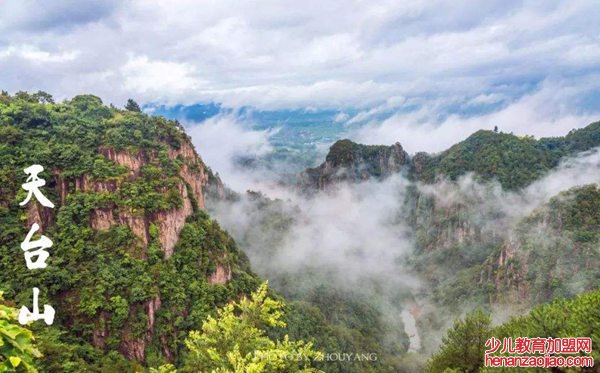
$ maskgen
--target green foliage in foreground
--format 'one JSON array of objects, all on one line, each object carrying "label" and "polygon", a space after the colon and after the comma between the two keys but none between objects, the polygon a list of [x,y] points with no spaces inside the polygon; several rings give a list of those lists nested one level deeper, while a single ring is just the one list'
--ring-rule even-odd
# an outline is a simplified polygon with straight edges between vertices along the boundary
[{"label": "green foliage in foreground", "polygon": [[[439,351],[431,357],[428,363],[427,370],[432,373],[443,372],[447,369],[454,369],[460,372],[478,372],[483,365],[483,357],[485,341],[492,336],[501,340],[506,337],[512,337],[514,342],[516,337],[545,338],[592,337],[592,346],[600,346],[600,290],[595,290],[583,294],[571,299],[559,299],[547,304],[532,309],[526,316],[514,317],[504,324],[494,327],[490,327],[490,317],[481,311],[477,311],[466,316],[464,320],[458,320],[448,332]],[[591,355],[596,363],[596,370],[600,357],[600,351],[593,347]],[[576,368],[570,368],[570,372],[583,371]],[[556,368],[558,372],[567,371]],[[491,371],[500,371],[496,369]]]},{"label": "green foliage in foreground", "polygon": [[[31,331],[20,326],[17,322],[17,309],[0,303],[0,372],[38,372],[33,362],[34,358],[40,358],[41,354],[34,345],[34,339]],[[4,300],[0,291],[0,301]]]},{"label": "green foliage in foreground", "polygon": [[447,368],[457,369],[461,372],[476,372],[483,363],[483,357],[485,349],[485,342],[490,336],[490,327],[491,321],[490,316],[482,311],[478,310],[465,316],[464,320],[458,320],[443,339],[440,351],[432,357],[427,366],[428,371],[434,373],[442,372]]},{"label": "green foliage in foreground", "polygon": [[245,297],[238,302],[228,304],[219,310],[215,318],[209,316],[207,320],[203,323],[201,331],[191,331],[185,342],[189,352],[186,358],[184,371],[195,372],[199,371],[220,373],[231,372],[241,373],[246,372],[321,372],[311,367],[313,360],[323,359],[323,354],[313,349],[312,344],[301,341],[290,341],[287,334],[282,341],[275,341],[269,338],[266,333],[268,328],[277,327],[283,328],[287,326],[283,319],[284,302],[267,297],[267,286],[265,282],[249,299]]}]

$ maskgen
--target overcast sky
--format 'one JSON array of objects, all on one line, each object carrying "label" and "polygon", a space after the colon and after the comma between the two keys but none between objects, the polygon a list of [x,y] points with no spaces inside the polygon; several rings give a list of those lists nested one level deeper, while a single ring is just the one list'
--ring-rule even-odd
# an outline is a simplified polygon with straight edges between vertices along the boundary
[{"label": "overcast sky", "polygon": [[2,0],[0,4],[0,86],[8,91],[44,89],[61,98],[84,92],[93,92],[115,104],[131,96],[143,103],[192,103],[200,101],[216,101],[231,105],[253,105],[259,107],[366,107],[392,102],[450,99],[461,102],[468,97],[475,104],[503,101],[537,88],[545,81],[568,86],[582,82],[597,89],[600,55],[600,2],[594,1],[335,1],[130,1],[60,1]]},{"label": "overcast sky", "polygon": [[[343,121],[367,123],[353,138],[367,143],[392,143],[400,139],[410,150],[440,150],[479,128],[499,124],[502,129],[539,136],[560,134],[598,119],[600,110],[600,1],[509,1],[350,1],[346,0],[224,1],[151,0],[137,1],[66,1],[0,0],[0,90],[45,90],[61,100],[82,93],[92,93],[120,107],[130,96],[142,104],[183,104],[217,102],[229,107],[252,106],[262,109],[329,108],[352,112],[352,116],[341,115]],[[405,143],[409,134],[416,144]]]}]

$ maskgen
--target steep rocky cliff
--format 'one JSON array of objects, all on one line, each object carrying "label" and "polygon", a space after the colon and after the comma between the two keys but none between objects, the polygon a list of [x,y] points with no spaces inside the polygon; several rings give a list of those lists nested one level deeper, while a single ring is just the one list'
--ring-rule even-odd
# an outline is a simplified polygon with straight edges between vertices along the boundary
[{"label": "steep rocky cliff", "polygon": [[301,190],[308,191],[315,189],[324,189],[338,182],[356,182],[373,178],[382,179],[400,171],[407,166],[409,159],[408,155],[399,143],[389,146],[374,146],[357,144],[349,140],[340,140],[332,145],[324,163],[318,167],[308,169],[299,176],[299,186]]},{"label": "steep rocky cliff", "polygon": [[562,192],[518,224],[511,235],[488,260],[486,269],[481,279],[494,284],[494,302],[503,303],[518,301],[536,303],[559,297],[570,297],[596,287],[600,280],[600,210],[600,187],[596,185],[587,185]]},{"label": "steep rocky cliff", "polygon": [[[67,346],[54,360],[76,361],[93,370],[103,363],[103,352],[118,351],[127,358],[141,363],[177,360],[187,330],[199,327],[201,322],[215,307],[255,288],[259,280],[250,272],[248,261],[232,239],[203,211],[208,184],[216,194],[224,187],[203,162],[180,125],[162,118],[105,106],[95,96],[79,96],[60,104],[38,102],[33,95],[21,94],[15,97],[0,94],[0,180],[3,186],[0,201],[1,244],[0,279],[6,297],[30,306],[32,285],[43,289],[40,302],[51,304],[56,310],[56,326],[63,331],[58,341]],[[40,224],[42,232],[54,241],[47,269],[30,274],[25,267],[22,256],[16,250],[32,223]],[[42,191],[56,205],[54,209],[44,207],[32,199],[24,209],[17,204],[26,197],[20,185],[26,179],[22,169],[32,164],[41,164],[46,170],[39,176],[47,181]],[[53,364],[53,359],[46,359],[44,363]],[[50,331],[42,329],[41,336]]]},{"label": "steep rocky cliff", "polygon": [[473,192],[454,198],[452,203],[447,203],[437,195],[444,195],[444,189],[438,186],[436,196],[423,192],[418,195],[416,208],[411,212],[414,217],[415,252],[411,259],[412,268],[432,287],[433,299],[442,306],[452,308],[475,302],[481,302],[493,305],[519,305],[524,309],[536,304],[556,298],[573,296],[596,287],[600,278],[597,268],[600,264],[600,188],[595,184],[571,189],[559,194],[525,218],[515,221],[503,218],[501,211],[495,211],[493,203],[486,203],[486,193]]}]

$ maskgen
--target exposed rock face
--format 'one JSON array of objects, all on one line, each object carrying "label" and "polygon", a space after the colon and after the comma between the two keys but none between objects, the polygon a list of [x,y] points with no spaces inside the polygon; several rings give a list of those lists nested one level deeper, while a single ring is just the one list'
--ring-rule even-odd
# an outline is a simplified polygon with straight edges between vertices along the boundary
[{"label": "exposed rock face", "polygon": [[520,303],[527,304],[529,299],[529,289],[525,278],[526,276],[527,264],[522,262],[523,258],[520,252],[522,249],[520,240],[515,236],[510,234],[508,238],[502,243],[498,251],[491,255],[487,260],[481,272],[478,284],[489,287],[489,302],[496,305],[509,304],[513,305]]},{"label": "exposed rock face", "polygon": [[[131,360],[144,361],[145,355],[146,340],[145,336],[140,338],[134,338],[132,330],[131,325],[126,325],[123,331],[123,338],[122,338],[119,350],[126,357]],[[130,310],[130,314],[135,311]]]},{"label": "exposed rock face", "polygon": [[[117,184],[115,180],[105,181],[92,180],[86,175],[75,179],[75,191],[92,192],[114,192],[117,188]],[[62,193],[65,193],[65,197],[68,190],[68,184],[65,184],[66,190],[61,188],[61,200],[63,200]]]},{"label": "exposed rock face", "polygon": [[[144,216],[139,216],[127,211],[122,211],[114,212],[113,208],[100,208],[92,211],[90,218],[90,225],[93,229],[100,230],[107,230],[116,224],[127,225],[138,239],[142,247],[147,246],[149,240],[148,225],[148,219]],[[117,214],[117,219],[113,216]]]},{"label": "exposed rock face", "polygon": [[90,224],[93,229],[98,230],[107,230],[111,227],[117,223],[113,217],[113,210],[108,208],[104,209],[95,209],[92,213],[90,219]]},{"label": "exposed rock face", "polygon": [[460,203],[444,203],[434,196],[423,194],[417,194],[413,197],[416,201],[416,208],[413,216],[418,249],[428,252],[433,250],[446,249],[460,245],[464,245],[476,241],[481,241],[483,235],[493,236],[493,232],[482,232],[482,227],[478,224],[473,212],[468,206]]},{"label": "exposed rock face", "polygon": [[216,269],[214,273],[209,277],[209,283],[212,284],[224,284],[231,280],[231,269],[229,265],[225,266],[226,265],[219,264]]},{"label": "exposed rock face", "polygon": [[527,271],[527,267],[525,262],[526,258],[516,258],[521,249],[521,245],[518,239],[511,237],[501,246],[495,265],[495,276],[492,280],[495,286],[496,297],[491,301],[495,303],[513,303],[516,301],[527,301],[529,297],[528,287],[525,278]]},{"label": "exposed rock face", "polygon": [[180,175],[183,180],[189,185],[190,185],[192,194],[197,203],[199,208],[205,208],[204,188],[208,181],[208,176],[204,169],[202,169],[197,173],[192,172],[187,164],[185,164],[180,171]]},{"label": "exposed rock face", "polygon": [[205,208],[204,189],[208,182],[209,176],[206,168],[192,146],[190,142],[183,142],[179,149],[169,148],[169,159],[175,159],[179,158],[185,161],[180,173],[180,177],[191,187],[193,196],[197,203],[199,208]]},{"label": "exposed rock face", "polygon": [[138,239],[141,241],[142,246],[146,247],[148,243],[149,239],[149,231],[148,233],[149,225],[148,219],[146,216],[142,216],[126,211],[119,211],[119,224],[127,225]]},{"label": "exposed rock face", "polygon": [[173,250],[178,239],[180,233],[185,223],[186,218],[193,213],[192,205],[188,193],[186,186],[182,183],[178,183],[178,189],[183,200],[183,204],[182,208],[165,211],[161,211],[157,213],[152,217],[152,221],[158,226],[160,234],[158,238],[164,251],[165,258],[169,258],[173,255]]},{"label": "exposed rock face", "polygon": [[[136,236],[143,247],[147,247],[149,240],[149,226],[153,223],[159,227],[159,239],[166,258],[171,256],[179,234],[185,223],[186,218],[193,213],[192,198],[196,203],[198,208],[205,208],[204,188],[208,181],[208,173],[203,163],[189,141],[183,141],[179,149],[169,148],[168,155],[170,159],[179,159],[183,161],[179,174],[182,181],[178,184],[177,188],[183,202],[182,207],[165,211],[160,211],[148,216],[141,215],[120,208],[115,214],[114,207],[94,210],[89,218],[92,228],[99,230],[106,230],[117,224],[123,224],[128,226]],[[150,162],[155,155],[148,155],[143,152],[133,154],[104,147],[99,147],[98,152],[109,159],[129,170],[130,179],[139,175],[141,167]],[[92,192],[115,192],[118,188],[117,180],[101,181],[91,180],[87,175],[75,179],[74,183],[75,191]],[[69,189],[68,183],[58,175],[59,192],[63,201]],[[190,196],[186,184],[191,188]]]},{"label": "exposed rock face", "polygon": [[60,205],[64,205],[68,191],[69,191],[69,185],[67,179],[66,179],[61,175],[61,171],[57,169],[55,169],[52,173],[55,180],[60,198]]},{"label": "exposed rock face", "polygon": [[92,341],[93,345],[99,348],[104,348],[106,339],[108,336],[108,332],[106,323],[107,319],[107,314],[103,311],[99,316],[97,321],[96,326],[92,334]]},{"label": "exposed rock face", "polygon": [[147,316],[148,321],[144,335],[138,338],[134,337],[128,325],[124,332],[124,336],[120,348],[121,352],[130,359],[134,359],[138,361],[145,361],[145,350],[147,345],[151,342],[154,332],[154,328],[156,311],[161,307],[161,300],[159,296],[157,296],[144,304],[144,310]]},{"label": "exposed rock face", "polygon": [[150,302],[149,301],[147,306],[148,312],[147,310],[148,318],[148,330],[152,331],[154,326],[155,320],[155,314],[158,309],[161,305],[161,300],[159,296],[154,297]]},{"label": "exposed rock face", "polygon": [[556,196],[515,225],[497,251],[488,259],[486,273],[482,275],[482,281],[494,286],[494,295],[490,302],[501,303],[515,303],[534,304],[558,297],[572,296],[579,292],[597,288],[596,274],[600,264],[600,260],[597,254],[599,243],[597,234],[600,230],[598,211],[600,191],[596,185],[588,185],[571,189]]},{"label": "exposed rock face", "polygon": [[339,140],[331,147],[325,162],[316,168],[309,168],[299,176],[299,186],[304,190],[324,189],[337,182],[353,182],[375,178],[382,179],[401,171],[403,167],[407,166],[410,160],[408,155],[399,143],[389,146],[360,145],[349,140]]},{"label": "exposed rock face", "polygon": [[35,223],[39,224],[39,228],[38,232],[41,233],[48,227],[53,224],[54,218],[54,209],[46,208],[40,205],[38,201],[33,198],[26,204],[26,217],[27,215],[26,226],[28,230]]},{"label": "exposed rock face", "polygon": [[[205,208],[204,195],[204,188],[208,181],[208,174],[203,163],[189,142],[184,140],[179,149],[169,148],[168,154],[170,159],[179,159],[184,162],[179,174],[182,180],[177,187],[184,204],[181,208],[158,212],[149,217],[140,216],[128,211],[118,211],[118,218],[114,219],[111,209],[98,209],[92,212],[91,224],[94,229],[105,230],[116,224],[126,224],[139,239],[143,246],[147,246],[149,239],[149,224],[154,223],[159,227],[159,240],[167,259],[171,256],[179,234],[185,223],[186,218],[193,213],[192,198],[197,203],[197,207]],[[98,151],[107,158],[128,169],[131,177],[137,176],[142,166],[151,161],[152,157],[143,153],[133,154],[104,147],[100,147]],[[92,181],[86,176],[75,179],[75,190],[87,192],[113,192],[117,190],[118,186],[116,181]],[[61,179],[62,190],[61,195],[66,193],[65,191],[69,186]],[[187,184],[190,188],[192,195],[188,194]]]},{"label": "exposed rock face", "polygon": [[146,163],[145,158],[143,152],[139,152],[138,154],[131,154],[127,152],[121,151],[117,151],[111,148],[103,147],[99,147],[98,152],[107,158],[120,165],[127,167],[132,175],[138,174],[141,167]]}]

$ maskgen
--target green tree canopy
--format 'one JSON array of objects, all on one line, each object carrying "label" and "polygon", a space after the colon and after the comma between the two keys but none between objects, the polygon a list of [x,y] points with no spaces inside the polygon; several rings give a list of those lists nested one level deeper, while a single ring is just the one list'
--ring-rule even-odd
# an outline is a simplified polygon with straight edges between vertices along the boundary
[{"label": "green tree canopy", "polygon": [[477,372],[483,361],[485,349],[485,344],[490,335],[491,317],[480,309],[465,316],[464,320],[458,320],[443,339],[440,351],[432,356],[427,366],[428,371],[434,373],[443,372],[448,368],[457,370],[461,372]]},{"label": "green tree canopy", "polygon": [[286,323],[282,320],[284,303],[267,296],[267,283],[263,283],[250,299],[244,297],[239,302],[231,303],[218,310],[216,318],[210,317],[204,322],[200,331],[191,331],[185,343],[189,351],[184,369],[188,371],[237,372],[320,372],[311,366],[313,361],[322,359],[323,354],[314,350],[312,344],[301,341],[290,341],[287,335],[280,341],[274,341],[267,336],[266,329],[273,327],[286,327]]}]

